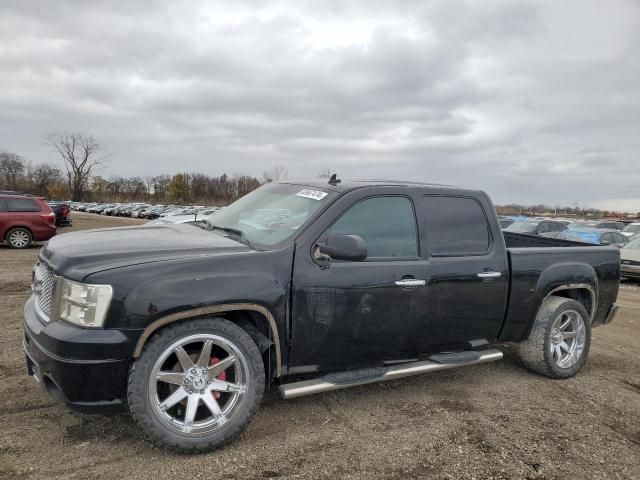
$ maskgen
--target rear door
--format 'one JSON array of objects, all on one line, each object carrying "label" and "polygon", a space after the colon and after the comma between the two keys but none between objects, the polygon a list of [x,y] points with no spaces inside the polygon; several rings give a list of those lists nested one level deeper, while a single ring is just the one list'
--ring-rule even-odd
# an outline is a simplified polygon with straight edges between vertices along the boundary
[{"label": "rear door", "polygon": [[420,213],[420,225],[426,232],[425,246],[430,266],[428,325],[428,341],[431,350],[439,350],[464,347],[467,341],[484,339],[491,341],[497,338],[503,321],[506,305],[509,280],[509,270],[505,245],[503,237],[494,238],[493,232],[500,232],[491,203],[487,199],[446,193],[439,195],[425,195],[422,199]]}]

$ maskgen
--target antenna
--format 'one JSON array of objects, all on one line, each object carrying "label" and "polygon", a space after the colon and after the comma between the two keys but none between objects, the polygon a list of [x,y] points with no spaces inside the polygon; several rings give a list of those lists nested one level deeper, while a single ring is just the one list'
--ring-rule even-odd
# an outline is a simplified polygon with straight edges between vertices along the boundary
[{"label": "antenna", "polygon": [[335,186],[339,183],[341,183],[341,180],[337,178],[337,174],[335,172],[330,178],[328,182],[329,185]]}]

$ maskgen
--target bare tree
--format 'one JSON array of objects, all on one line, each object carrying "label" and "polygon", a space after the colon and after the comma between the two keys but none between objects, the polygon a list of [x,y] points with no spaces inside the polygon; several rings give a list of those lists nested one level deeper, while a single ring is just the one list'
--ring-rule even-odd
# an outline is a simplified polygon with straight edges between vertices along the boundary
[{"label": "bare tree", "polygon": [[328,179],[332,176],[331,171],[329,168],[323,168],[318,174],[318,178],[323,179]]},{"label": "bare tree", "polygon": [[88,186],[89,179],[92,171],[103,165],[108,157],[108,155],[103,154],[103,149],[93,136],[80,133],[58,132],[48,134],[45,138],[46,143],[54,148],[60,155],[64,161],[67,174],[67,178],[73,201],[80,200],[84,189]]},{"label": "bare tree", "polygon": [[4,178],[6,186],[11,189],[15,189],[17,186],[19,178],[21,177],[25,169],[23,160],[20,155],[10,152],[4,151],[0,153],[0,173]]},{"label": "bare tree", "polygon": [[64,185],[62,172],[59,169],[52,165],[46,164],[38,164],[32,171],[30,178],[31,187],[30,188],[31,192],[43,196],[51,196],[51,189],[59,189],[59,187]]},{"label": "bare tree", "polygon": [[263,183],[267,183],[287,178],[288,174],[287,170],[284,166],[280,165],[276,165],[269,170],[265,170],[262,175]]}]

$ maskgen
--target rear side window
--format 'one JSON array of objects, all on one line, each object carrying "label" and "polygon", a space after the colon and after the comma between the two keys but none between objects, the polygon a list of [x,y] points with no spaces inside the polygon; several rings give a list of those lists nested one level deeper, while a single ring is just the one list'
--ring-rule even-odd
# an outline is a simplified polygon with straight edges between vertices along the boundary
[{"label": "rear side window", "polygon": [[426,208],[427,243],[432,256],[447,255],[455,256],[476,255],[486,253],[490,245],[489,227],[483,210],[479,203],[473,199],[464,197],[440,196],[425,196],[424,200]]},{"label": "rear side window", "polygon": [[340,217],[328,230],[328,235],[339,234],[353,234],[361,236],[367,243],[368,258],[413,257],[418,257],[417,232],[414,211],[411,201],[405,197],[384,196],[365,199],[355,204]]},{"label": "rear side window", "polygon": [[7,198],[6,200],[9,211],[14,212],[38,212],[41,210],[40,207],[34,200],[26,198]]}]

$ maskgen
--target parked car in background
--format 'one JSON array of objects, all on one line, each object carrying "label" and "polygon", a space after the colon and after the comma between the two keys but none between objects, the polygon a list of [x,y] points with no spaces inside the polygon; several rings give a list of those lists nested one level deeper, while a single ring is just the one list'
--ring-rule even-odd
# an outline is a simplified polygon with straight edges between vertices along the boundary
[{"label": "parked car in background", "polygon": [[9,247],[19,249],[29,247],[33,241],[47,241],[56,234],[56,216],[50,206],[42,198],[25,195],[8,195],[0,194],[0,241],[4,241]]},{"label": "parked car in background", "polygon": [[506,228],[515,222],[515,220],[509,218],[503,217],[499,217],[499,222],[502,229],[504,229]]},{"label": "parked car in background", "polygon": [[627,278],[640,279],[640,237],[629,242],[625,247],[621,249],[621,276]]},{"label": "parked car in background", "polygon": [[159,216],[162,217],[180,215],[192,215],[197,213],[197,209],[189,207],[169,208],[162,212]]},{"label": "parked car in background", "polygon": [[543,237],[576,241],[598,245],[609,245],[621,248],[629,242],[629,239],[617,230],[609,229],[609,230],[593,228],[582,228],[578,229],[568,229],[558,232],[551,232],[542,234]]},{"label": "parked car in background", "polygon": [[128,217],[137,218],[138,218],[138,216],[139,212],[143,211],[150,207],[150,205],[146,204],[138,204],[133,206],[129,209],[124,211],[124,216]]},{"label": "parked car in background", "polygon": [[156,206],[149,209],[145,210],[143,217],[144,218],[151,219],[155,219],[160,217],[160,215],[168,208],[165,206]]},{"label": "parked car in background", "polygon": [[639,235],[640,235],[640,222],[634,222],[625,226],[625,228],[620,232],[624,235],[628,237],[633,237]]},{"label": "parked car in background", "polygon": [[70,204],[66,202],[52,201],[45,202],[50,206],[56,217],[56,222],[55,222],[57,226],[70,226],[72,222],[70,212],[71,214],[71,209]]},{"label": "parked car in background", "polygon": [[577,221],[571,222],[568,226],[569,229],[591,228],[600,229],[611,229],[621,231],[624,229],[625,225],[622,221],[608,220],[585,220],[583,221]]},{"label": "parked car in background", "polygon": [[503,230],[515,233],[520,233],[534,235],[540,235],[544,233],[564,231],[567,228],[564,222],[548,220],[528,220],[524,221],[516,221]]}]

